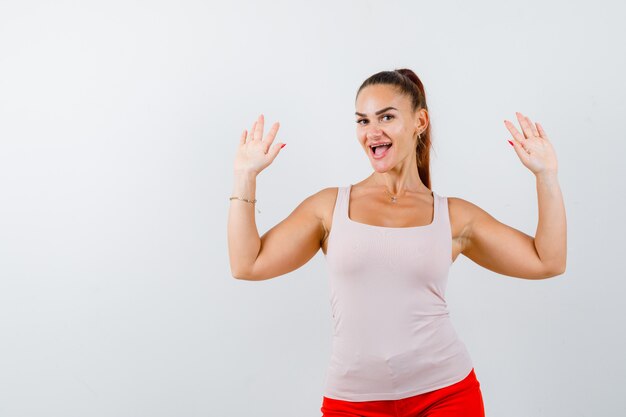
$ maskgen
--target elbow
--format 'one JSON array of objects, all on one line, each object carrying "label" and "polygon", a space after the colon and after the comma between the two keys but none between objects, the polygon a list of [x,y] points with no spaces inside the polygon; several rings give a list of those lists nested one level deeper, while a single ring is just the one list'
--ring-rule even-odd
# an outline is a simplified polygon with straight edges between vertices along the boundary
[{"label": "elbow", "polygon": [[231,274],[234,279],[241,280],[249,280],[249,274],[245,271],[239,270],[235,270],[231,269]]},{"label": "elbow", "polygon": [[245,276],[246,275],[240,274],[232,274],[233,278],[239,280],[251,280]]},{"label": "elbow", "polygon": [[565,273],[566,269],[566,260],[563,260],[563,262],[559,264],[557,269],[555,275],[561,275]]},{"label": "elbow", "polygon": [[258,271],[256,271],[252,268],[246,268],[248,269],[231,270],[231,274],[235,279],[249,281],[259,281],[263,279],[258,273]]},{"label": "elbow", "polygon": [[564,263],[552,267],[548,269],[546,274],[546,278],[550,278],[565,274],[566,268],[566,264]]},{"label": "elbow", "polygon": [[237,262],[231,261],[230,266],[231,275],[234,279],[243,280],[251,280],[252,278],[253,265],[251,265],[241,262]]}]

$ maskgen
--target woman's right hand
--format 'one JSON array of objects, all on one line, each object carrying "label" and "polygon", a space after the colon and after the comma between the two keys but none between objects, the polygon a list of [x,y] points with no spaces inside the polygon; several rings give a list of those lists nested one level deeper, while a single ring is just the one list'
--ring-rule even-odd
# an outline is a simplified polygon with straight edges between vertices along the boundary
[{"label": "woman's right hand", "polygon": [[284,145],[283,143],[277,143],[272,145],[279,127],[279,122],[275,122],[272,126],[265,139],[263,139],[264,117],[262,113],[254,123],[250,131],[244,130],[240,138],[239,145],[236,155],[234,166],[234,171],[252,173],[257,175],[264,169],[271,164],[281,149]]}]

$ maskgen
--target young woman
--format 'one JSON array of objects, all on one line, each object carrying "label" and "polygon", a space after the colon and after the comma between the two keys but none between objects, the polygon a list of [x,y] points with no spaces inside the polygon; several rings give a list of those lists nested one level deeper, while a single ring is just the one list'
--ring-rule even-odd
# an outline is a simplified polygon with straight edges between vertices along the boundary
[{"label": "young woman", "polygon": [[235,180],[228,221],[228,240],[231,271],[235,278],[247,280],[266,280],[296,270],[313,257],[321,247],[329,266],[333,331],[333,352],[328,369],[321,410],[324,416],[432,416],[485,416],[481,390],[468,351],[452,327],[445,299],[445,291],[449,267],[461,253],[489,270],[508,276],[527,279],[544,279],[564,273],[566,264],[566,215],[557,176],[557,161],[553,147],[543,127],[517,112],[522,133],[509,121],[503,121],[512,136],[511,144],[520,160],[536,177],[539,216],[535,238],[502,223],[477,206],[463,199],[442,196],[431,190],[429,166],[430,128],[424,86],[412,70],[402,69],[377,73],[365,80],[356,93],[356,136],[373,169],[371,175],[356,184],[326,188],[306,198],[287,218],[259,237],[254,218],[256,176],[273,161],[284,144],[273,143],[279,127],[277,121],[263,139],[263,115],[241,136],[234,166]]}]

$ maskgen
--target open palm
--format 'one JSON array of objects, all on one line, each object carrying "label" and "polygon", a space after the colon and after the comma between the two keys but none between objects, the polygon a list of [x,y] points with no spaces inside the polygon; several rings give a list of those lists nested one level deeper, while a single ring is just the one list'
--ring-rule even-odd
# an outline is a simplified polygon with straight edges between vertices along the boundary
[{"label": "open palm", "polygon": [[244,130],[240,138],[234,165],[234,171],[239,172],[249,172],[257,175],[264,169],[271,164],[278,154],[284,144],[278,143],[272,145],[279,128],[279,122],[275,122],[272,126],[265,139],[263,139],[264,117],[262,113],[252,126],[250,132]]},{"label": "open palm", "polygon": [[533,124],[529,118],[518,112],[515,113],[522,129],[523,134],[518,131],[513,123],[507,120],[504,121],[505,125],[514,138],[513,145],[516,152],[522,163],[536,175],[548,172],[558,172],[558,166],[555,152],[551,142],[543,128],[538,122]]}]

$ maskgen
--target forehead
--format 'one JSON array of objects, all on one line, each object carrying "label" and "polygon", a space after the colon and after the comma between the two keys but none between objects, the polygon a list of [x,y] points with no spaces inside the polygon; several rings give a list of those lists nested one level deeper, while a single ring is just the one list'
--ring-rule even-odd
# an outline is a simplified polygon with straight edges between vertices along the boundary
[{"label": "forehead", "polygon": [[372,85],[363,88],[360,92],[355,103],[356,111],[360,113],[371,114],[373,115],[376,111],[389,106],[395,107],[401,111],[407,109],[410,101],[405,94],[401,94],[395,86],[382,84]]}]

